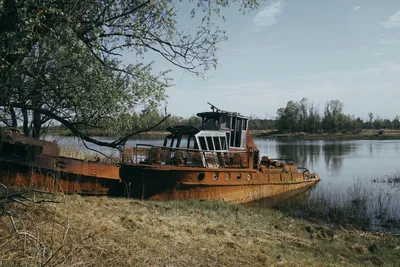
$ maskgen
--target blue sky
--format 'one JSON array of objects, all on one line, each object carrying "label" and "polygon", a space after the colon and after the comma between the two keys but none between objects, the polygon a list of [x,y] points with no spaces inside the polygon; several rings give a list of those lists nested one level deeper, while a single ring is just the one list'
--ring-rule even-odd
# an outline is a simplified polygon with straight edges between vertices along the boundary
[{"label": "blue sky", "polygon": [[[262,118],[275,116],[278,108],[284,107],[289,100],[299,101],[304,96],[319,106],[322,113],[326,101],[339,98],[344,104],[344,112],[366,119],[368,112],[372,112],[377,116],[392,118],[400,112],[400,1],[391,0],[379,1],[366,0],[360,1],[282,0],[284,1],[262,1],[258,10],[242,15],[235,4],[222,11],[228,22],[218,22],[227,32],[229,40],[220,44],[217,70],[208,71],[205,79],[198,78],[179,69],[173,69],[172,75],[175,85],[168,90],[168,111],[175,115],[189,116],[208,108],[207,101],[223,109],[241,112],[245,115],[255,115]],[[172,68],[167,62],[156,60],[155,69]],[[180,18],[182,25],[195,25],[186,18]],[[181,13],[189,12],[183,3]]]}]

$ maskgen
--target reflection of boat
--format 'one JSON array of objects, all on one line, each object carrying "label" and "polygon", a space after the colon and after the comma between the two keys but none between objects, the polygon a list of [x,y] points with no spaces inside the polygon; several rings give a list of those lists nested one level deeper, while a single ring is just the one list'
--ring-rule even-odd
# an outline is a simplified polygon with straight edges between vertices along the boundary
[{"label": "reflection of boat", "polygon": [[17,187],[42,189],[52,192],[62,191],[66,193],[72,193],[96,195],[108,194],[117,186],[120,181],[119,174],[119,166],[97,162],[93,162],[64,157],[59,156],[60,148],[54,143],[35,139],[16,134],[6,134],[0,141],[0,183],[10,187],[16,186]]},{"label": "reflection of boat", "polygon": [[148,150],[147,156],[141,162],[121,165],[121,178],[129,187],[129,191],[132,196],[147,199],[161,200],[174,199],[190,199],[221,200],[238,203],[243,203],[262,198],[277,197],[291,192],[309,188],[320,180],[318,175],[310,173],[306,168],[296,167],[292,161],[282,162],[264,157],[259,161],[259,150],[252,140],[248,126],[248,118],[237,113],[222,111],[213,106],[211,111],[196,114],[202,118],[202,125],[200,129],[189,126],[183,126],[171,127],[167,129],[170,133],[165,139],[162,146],[144,145],[137,145],[136,151],[144,147]]},{"label": "reflection of boat", "polygon": [[300,204],[304,202],[309,198],[310,192],[314,189],[316,185],[312,184],[313,185],[301,187],[297,189],[289,191],[283,192],[280,194],[270,197],[262,198],[248,203],[249,205],[258,207],[269,208],[292,207],[296,207]]}]

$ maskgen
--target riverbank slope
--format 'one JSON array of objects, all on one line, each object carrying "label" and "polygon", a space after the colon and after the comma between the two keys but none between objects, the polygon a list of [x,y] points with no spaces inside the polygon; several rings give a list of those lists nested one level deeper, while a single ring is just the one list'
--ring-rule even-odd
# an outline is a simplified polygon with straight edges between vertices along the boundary
[{"label": "riverbank slope", "polygon": [[[350,227],[334,229],[327,226],[285,216],[279,211],[264,209],[243,205],[236,205],[219,202],[179,201],[157,202],[101,197],[74,196],[60,196],[60,203],[45,203],[31,207],[25,207],[15,203],[9,209],[20,232],[16,234],[8,216],[4,215],[0,218],[0,262],[3,266],[28,265],[43,262],[50,266],[56,265],[75,266],[79,265],[94,266],[273,266],[353,266],[396,265],[400,256],[400,239],[390,234],[380,234],[360,231]],[[38,238],[42,245],[22,233],[29,233]]]}]

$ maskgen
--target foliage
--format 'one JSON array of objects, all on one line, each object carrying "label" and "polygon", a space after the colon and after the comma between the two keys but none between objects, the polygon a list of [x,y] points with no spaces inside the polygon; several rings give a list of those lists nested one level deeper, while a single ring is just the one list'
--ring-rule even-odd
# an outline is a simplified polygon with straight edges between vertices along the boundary
[{"label": "foliage", "polygon": [[252,130],[272,130],[276,129],[276,124],[275,120],[266,118],[263,119],[258,117],[254,115],[252,115],[251,117],[250,115],[249,128]]},{"label": "foliage", "polygon": [[[112,129],[113,133],[123,137],[132,133],[135,114],[139,110],[152,110],[165,98],[165,90],[170,84],[167,71],[156,74],[152,70],[153,62],[145,61],[149,53],[156,53],[173,65],[195,74],[200,75],[217,64],[216,54],[218,42],[226,39],[225,32],[213,22],[215,17],[224,19],[220,11],[230,3],[237,3],[243,12],[257,7],[257,0],[207,1],[190,1],[193,7],[190,14],[194,19],[200,12],[203,16],[195,31],[188,31],[179,27],[177,19],[179,4],[168,0],[104,1],[55,0],[51,1],[28,1],[2,0],[0,4],[0,105],[4,124],[15,127],[22,122],[25,135],[39,137],[43,126],[53,120],[63,124],[76,135],[87,141],[96,141],[87,137],[87,129],[94,128]],[[137,59],[129,65],[122,64],[122,57],[125,52],[131,52]],[[97,141],[99,145],[108,145]]]},{"label": "foliage", "polygon": [[[168,120],[164,121],[164,122],[153,129],[153,130],[158,131],[165,131],[165,129],[171,126],[182,125],[189,125],[198,128],[201,126],[201,118],[197,116],[192,116],[188,118],[184,118],[179,116],[171,116]],[[160,120],[163,116],[158,112],[154,111],[142,115],[140,116],[136,116],[134,120],[134,125],[138,128],[148,127],[154,121]]]},{"label": "foliage", "polygon": [[306,132],[310,133],[327,132],[333,133],[345,131],[358,132],[362,129],[400,129],[400,125],[399,116],[396,116],[392,121],[378,117],[374,118],[373,112],[368,113],[369,121],[365,122],[359,117],[344,114],[343,111],[344,104],[338,99],[329,101],[326,103],[323,116],[320,115],[318,107],[311,103],[311,105],[305,97],[301,101],[297,102],[289,101],[286,107],[278,109],[276,123],[278,131],[285,132]]}]

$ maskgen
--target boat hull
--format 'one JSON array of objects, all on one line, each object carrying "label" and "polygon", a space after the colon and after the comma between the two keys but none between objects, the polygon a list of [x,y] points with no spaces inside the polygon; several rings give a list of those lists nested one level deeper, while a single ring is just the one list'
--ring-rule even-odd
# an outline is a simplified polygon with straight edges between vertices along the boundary
[{"label": "boat hull", "polygon": [[47,191],[52,193],[59,192],[70,194],[99,195],[107,195],[114,194],[120,183],[119,174],[119,166],[111,164],[107,164],[94,162],[89,162],[71,158],[57,157],[41,155],[36,157],[34,161],[30,162],[13,158],[0,158],[0,182],[9,187],[18,187],[30,189],[38,189]]},{"label": "boat hull", "polygon": [[230,169],[218,168],[213,169],[146,165],[139,164],[137,165],[127,165],[121,167],[121,177],[128,189],[129,195],[136,198],[156,200],[190,200],[194,199],[203,200],[220,200],[233,203],[245,203],[254,201],[260,199],[271,199],[272,203],[274,198],[280,198],[293,192],[300,191],[305,191],[314,185],[320,180],[318,175],[309,175],[302,173],[284,172],[280,169],[273,169],[261,168],[260,170],[250,169],[242,169],[234,168]]}]

